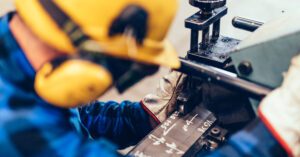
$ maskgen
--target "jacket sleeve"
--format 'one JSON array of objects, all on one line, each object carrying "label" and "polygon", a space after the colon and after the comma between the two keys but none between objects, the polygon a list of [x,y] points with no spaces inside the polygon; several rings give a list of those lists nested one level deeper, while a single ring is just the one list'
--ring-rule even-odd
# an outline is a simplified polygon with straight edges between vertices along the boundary
[{"label": "jacket sleeve", "polygon": [[88,106],[80,108],[79,110],[81,121],[88,131],[93,138],[96,139],[102,137],[106,138],[112,141],[116,144],[121,148],[124,148],[137,143],[153,129],[150,123],[149,116],[141,107],[140,103],[136,103],[125,101],[120,104],[112,101],[107,103],[101,102],[95,102]]},{"label": "jacket sleeve", "polygon": [[231,137],[226,145],[210,154],[205,157],[242,157],[246,156],[261,157],[282,157],[287,156],[287,155],[284,150],[271,134],[266,127],[261,121],[262,120],[257,119],[256,121],[252,123],[252,124],[242,131]]}]

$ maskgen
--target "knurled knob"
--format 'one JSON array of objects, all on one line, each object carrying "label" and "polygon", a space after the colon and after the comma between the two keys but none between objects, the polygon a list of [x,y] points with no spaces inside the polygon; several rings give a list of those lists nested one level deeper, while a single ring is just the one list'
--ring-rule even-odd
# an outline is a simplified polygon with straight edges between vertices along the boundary
[{"label": "knurled knob", "polygon": [[205,12],[210,12],[215,9],[222,7],[226,5],[226,0],[189,0],[189,2],[192,6],[196,7]]}]

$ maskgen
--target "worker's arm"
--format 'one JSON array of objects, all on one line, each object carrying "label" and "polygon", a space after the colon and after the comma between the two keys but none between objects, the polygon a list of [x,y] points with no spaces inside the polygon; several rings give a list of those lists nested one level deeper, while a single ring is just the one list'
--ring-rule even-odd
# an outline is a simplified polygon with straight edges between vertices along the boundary
[{"label": "worker's arm", "polygon": [[[8,157],[9,156],[17,157],[26,156],[42,156],[65,157],[116,157],[120,156],[116,151],[116,147],[110,143],[102,139],[96,140],[91,140],[78,134],[66,120],[55,121],[56,123],[40,121],[36,119],[34,121],[24,118],[22,119],[18,119],[12,120],[6,124],[8,128],[0,129],[1,147],[0,154]],[[55,117],[49,117],[55,119]]]},{"label": "worker's arm", "polygon": [[[26,94],[17,90],[18,96],[16,101],[23,100],[29,100],[39,103],[34,104],[33,110],[25,108],[19,110],[8,108],[0,110],[1,119],[0,136],[0,157],[19,157],[23,156],[34,157],[89,157],[116,157],[120,156],[116,151],[117,147],[103,139],[92,140],[84,136],[78,132],[80,130],[75,130],[74,127],[80,126],[78,119],[77,111],[73,110],[53,108],[47,104],[41,104],[37,98],[30,93]],[[10,106],[10,104],[3,103],[3,106]]]},{"label": "worker's arm", "polygon": [[96,139],[100,137],[104,137],[114,142],[121,148],[136,144],[139,141],[153,129],[150,124],[148,115],[141,107],[140,103],[136,103],[125,101],[120,104],[112,101],[107,103],[101,102],[96,102],[86,107],[83,107],[79,109],[81,120],[84,125],[88,130],[92,137]]}]

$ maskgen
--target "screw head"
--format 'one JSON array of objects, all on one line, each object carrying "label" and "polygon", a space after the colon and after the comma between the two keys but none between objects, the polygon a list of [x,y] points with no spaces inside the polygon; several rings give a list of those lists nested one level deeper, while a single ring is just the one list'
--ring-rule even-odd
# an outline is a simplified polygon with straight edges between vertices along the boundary
[{"label": "screw head", "polygon": [[222,131],[218,128],[214,128],[211,130],[211,134],[215,136],[219,136],[221,132]]},{"label": "screw head", "polygon": [[243,61],[239,64],[238,68],[239,72],[243,75],[250,75],[253,71],[252,65],[250,61]]}]

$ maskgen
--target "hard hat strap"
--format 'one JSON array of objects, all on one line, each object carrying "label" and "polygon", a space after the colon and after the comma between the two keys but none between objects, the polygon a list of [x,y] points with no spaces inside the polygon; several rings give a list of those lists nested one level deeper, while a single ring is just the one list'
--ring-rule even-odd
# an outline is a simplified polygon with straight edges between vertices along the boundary
[{"label": "hard hat strap", "polygon": [[69,37],[75,47],[80,47],[85,41],[90,40],[90,37],[85,34],[81,29],[79,25],[78,25],[61,9],[57,6],[53,0],[39,0],[39,1],[41,5],[48,13],[54,21]]}]

